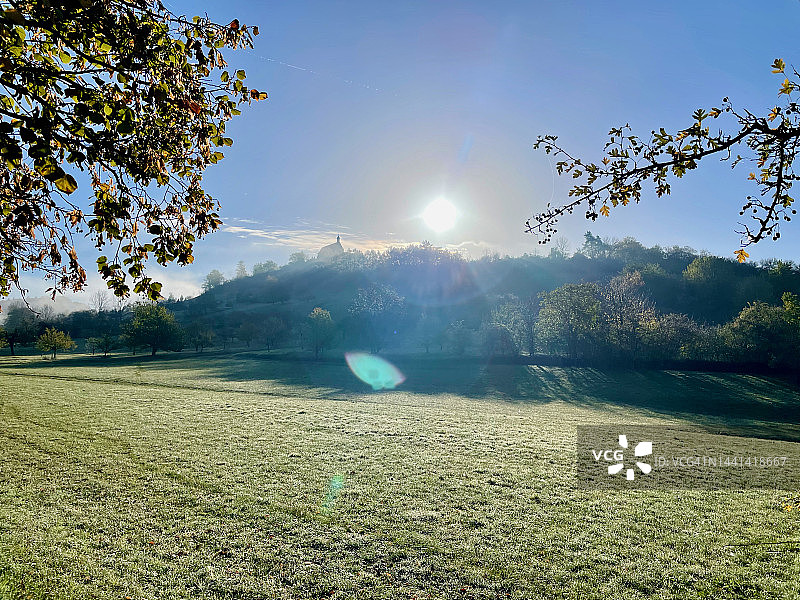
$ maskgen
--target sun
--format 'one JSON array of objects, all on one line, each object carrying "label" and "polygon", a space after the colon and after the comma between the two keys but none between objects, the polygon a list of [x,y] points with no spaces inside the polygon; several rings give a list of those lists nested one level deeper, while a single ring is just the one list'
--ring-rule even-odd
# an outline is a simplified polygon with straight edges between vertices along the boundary
[{"label": "sun", "polygon": [[422,216],[427,226],[439,234],[452,228],[455,224],[458,214],[456,207],[450,202],[443,198],[438,198],[429,204],[424,211]]}]

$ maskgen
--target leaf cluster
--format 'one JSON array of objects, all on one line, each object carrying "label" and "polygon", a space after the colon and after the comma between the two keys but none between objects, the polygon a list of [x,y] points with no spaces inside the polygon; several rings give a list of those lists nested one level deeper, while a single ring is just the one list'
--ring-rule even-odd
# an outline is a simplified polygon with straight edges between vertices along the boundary
[{"label": "leaf cluster", "polygon": [[[233,21],[225,26],[197,16],[191,19],[173,14],[157,0],[69,0],[59,3],[0,0],[0,294],[7,295],[12,287],[19,287],[19,272],[39,269],[52,282],[51,293],[84,288],[87,273],[75,249],[75,235],[87,235],[102,254],[97,260],[97,270],[118,297],[134,291],[158,299],[161,286],[145,273],[145,262],[152,257],[159,265],[192,263],[193,242],[219,227],[218,203],[201,188],[204,169],[224,158],[220,149],[233,144],[225,131],[225,122],[239,113],[239,104],[266,98],[266,93],[245,87],[245,71],[228,72],[221,48],[251,47],[258,30]],[[74,199],[81,171],[92,188],[88,207]]]}]

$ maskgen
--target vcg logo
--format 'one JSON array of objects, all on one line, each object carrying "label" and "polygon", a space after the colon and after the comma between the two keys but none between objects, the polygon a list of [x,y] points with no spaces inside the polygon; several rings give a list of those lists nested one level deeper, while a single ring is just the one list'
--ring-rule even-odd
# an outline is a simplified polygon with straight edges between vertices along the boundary
[{"label": "vcg logo", "polygon": [[[599,462],[601,459],[612,464],[608,465],[608,475],[615,475],[621,472],[625,467],[625,460],[626,452],[630,455],[628,439],[626,435],[619,435],[619,448],[606,450],[591,450],[594,461]],[[652,441],[641,441],[633,449],[633,458],[641,458],[652,454]],[[648,474],[652,471],[652,466],[646,462],[634,460],[636,467],[644,474]],[[635,469],[631,467],[626,469],[626,479],[630,481],[634,480],[635,476]]]}]

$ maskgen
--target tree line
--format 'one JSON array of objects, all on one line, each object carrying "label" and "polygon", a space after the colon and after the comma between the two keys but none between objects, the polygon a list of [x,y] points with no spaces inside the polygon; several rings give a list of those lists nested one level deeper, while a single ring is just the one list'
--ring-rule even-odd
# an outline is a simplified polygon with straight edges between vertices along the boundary
[{"label": "tree line", "polygon": [[493,356],[559,357],[577,363],[629,365],[687,360],[756,364],[795,369],[792,349],[799,342],[800,269],[788,260],[743,264],[682,248],[647,248],[634,239],[603,240],[588,231],[576,252],[570,253],[566,244],[555,244],[547,256],[502,257],[495,255],[472,261],[427,243],[379,252],[348,252],[329,263],[297,259],[282,267],[267,262],[258,264],[251,274],[241,262],[233,280],[217,282],[196,298],[123,306],[95,303],[95,310],[37,317],[20,305],[6,311],[3,338],[13,353],[19,345],[32,345],[50,328],[84,341],[86,351],[106,355],[113,351],[146,352],[218,349],[286,349],[322,355],[329,348]]}]

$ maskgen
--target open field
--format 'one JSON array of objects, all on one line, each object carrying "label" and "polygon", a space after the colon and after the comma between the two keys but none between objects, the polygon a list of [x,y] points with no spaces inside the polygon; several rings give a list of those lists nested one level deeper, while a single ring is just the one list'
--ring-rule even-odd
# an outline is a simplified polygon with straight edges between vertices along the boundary
[{"label": "open field", "polygon": [[218,354],[129,359],[67,358],[48,363],[34,358],[3,358],[0,367],[0,598],[620,598],[800,598],[800,553],[795,545],[729,546],[730,544],[800,539],[797,491],[685,490],[616,492],[575,489],[575,426],[605,423],[675,424],[713,431],[747,430],[761,436],[800,441],[800,395],[779,381],[741,375],[465,365],[453,361],[397,360],[409,379],[398,391],[374,393],[354,379],[340,361],[323,362],[272,360],[256,352],[229,357]]}]

